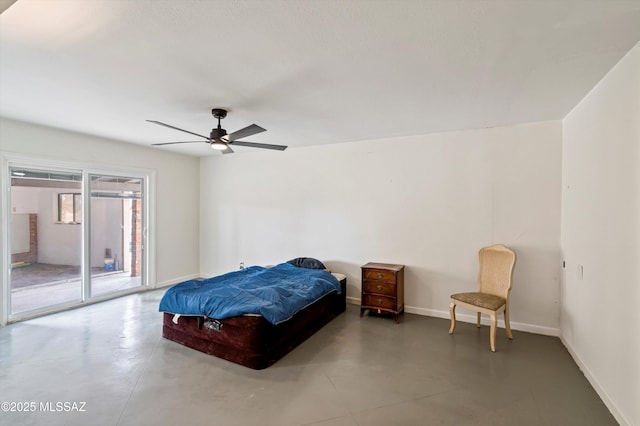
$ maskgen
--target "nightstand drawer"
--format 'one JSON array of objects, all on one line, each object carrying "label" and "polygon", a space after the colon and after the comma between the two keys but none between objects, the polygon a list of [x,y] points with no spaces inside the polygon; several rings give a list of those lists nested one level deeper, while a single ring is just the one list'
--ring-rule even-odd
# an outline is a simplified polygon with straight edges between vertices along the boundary
[{"label": "nightstand drawer", "polygon": [[395,297],[396,293],[396,284],[392,283],[376,281],[372,281],[364,280],[363,283],[363,291],[366,293],[373,294],[386,295]]},{"label": "nightstand drawer", "polygon": [[365,269],[364,272],[364,279],[378,280],[392,282],[396,282],[396,275],[393,271],[389,271],[372,269]]},{"label": "nightstand drawer", "polygon": [[362,305],[373,307],[377,307],[384,308],[392,310],[395,310],[397,305],[395,298],[385,296],[373,295],[364,295],[363,298]]}]

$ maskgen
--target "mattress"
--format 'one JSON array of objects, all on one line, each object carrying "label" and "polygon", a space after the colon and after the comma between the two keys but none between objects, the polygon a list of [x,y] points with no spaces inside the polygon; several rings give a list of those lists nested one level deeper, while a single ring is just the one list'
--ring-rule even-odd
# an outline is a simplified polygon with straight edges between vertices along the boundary
[{"label": "mattress", "polygon": [[339,280],[342,292],[332,291],[296,313],[293,317],[276,325],[269,322],[259,314],[241,315],[219,320],[198,316],[180,316],[164,312],[163,317],[163,337],[191,348],[254,369],[263,369],[273,364],[332,320],[346,309],[346,277],[342,274],[332,274]]}]

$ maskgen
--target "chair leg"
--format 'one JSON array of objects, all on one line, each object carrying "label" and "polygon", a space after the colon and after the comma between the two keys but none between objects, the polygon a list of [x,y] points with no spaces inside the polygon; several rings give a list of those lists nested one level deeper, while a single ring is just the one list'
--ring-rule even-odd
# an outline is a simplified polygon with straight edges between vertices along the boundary
[{"label": "chair leg", "polygon": [[450,329],[449,330],[449,334],[453,334],[456,325],[455,310],[456,306],[455,302],[451,302],[450,306],[449,306],[451,321]]},{"label": "chair leg", "polygon": [[511,340],[513,340],[513,336],[511,330],[509,320],[509,312],[508,303],[505,307],[504,313],[505,327],[507,335],[507,337]]},{"label": "chair leg", "polygon": [[481,326],[481,312],[477,312],[477,328],[480,328]]},{"label": "chair leg", "polygon": [[490,339],[491,352],[495,352],[495,341],[496,331],[497,321],[497,317],[495,312],[490,313],[491,318]]}]

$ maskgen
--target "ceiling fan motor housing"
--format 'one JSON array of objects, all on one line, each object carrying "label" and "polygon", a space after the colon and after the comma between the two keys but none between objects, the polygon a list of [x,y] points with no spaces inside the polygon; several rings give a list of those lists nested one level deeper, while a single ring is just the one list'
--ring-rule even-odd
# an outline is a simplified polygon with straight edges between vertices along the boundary
[{"label": "ceiling fan motor housing", "polygon": [[213,128],[210,133],[210,139],[215,140],[222,138],[222,137],[227,135],[227,131],[226,130],[219,127],[217,128]]}]

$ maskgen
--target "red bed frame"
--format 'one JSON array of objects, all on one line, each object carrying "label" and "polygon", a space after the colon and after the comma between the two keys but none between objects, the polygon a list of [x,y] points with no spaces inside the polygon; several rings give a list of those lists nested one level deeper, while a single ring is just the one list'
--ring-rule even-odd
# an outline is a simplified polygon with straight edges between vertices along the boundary
[{"label": "red bed frame", "polygon": [[253,369],[263,369],[273,364],[328,323],[346,309],[346,277],[340,281],[342,290],[340,295],[333,291],[295,314],[292,318],[275,326],[258,315],[243,315],[220,320],[191,316],[179,316],[177,324],[173,322],[174,314],[164,313],[163,324],[163,337],[199,351],[240,364]]}]

